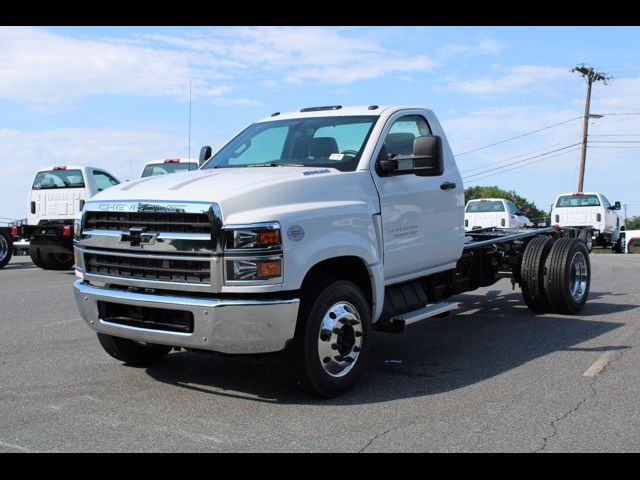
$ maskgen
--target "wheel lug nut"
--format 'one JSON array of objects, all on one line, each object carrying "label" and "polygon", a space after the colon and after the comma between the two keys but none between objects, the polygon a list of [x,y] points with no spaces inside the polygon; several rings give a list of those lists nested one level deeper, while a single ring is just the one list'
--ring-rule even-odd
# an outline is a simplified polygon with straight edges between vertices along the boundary
[{"label": "wheel lug nut", "polygon": [[339,348],[337,344],[332,344],[331,347],[333,350],[338,350],[338,348]]}]

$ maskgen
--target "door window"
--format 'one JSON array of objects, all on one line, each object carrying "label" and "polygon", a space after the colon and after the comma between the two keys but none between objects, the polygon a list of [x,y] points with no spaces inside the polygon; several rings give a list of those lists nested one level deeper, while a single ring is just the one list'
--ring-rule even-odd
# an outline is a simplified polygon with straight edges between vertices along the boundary
[{"label": "door window", "polygon": [[97,189],[101,191],[112,186],[118,185],[120,182],[112,176],[105,172],[97,170],[93,170],[93,174]]},{"label": "door window", "polygon": [[[417,115],[409,115],[398,118],[392,125],[386,136],[383,149],[387,155],[412,155],[413,151],[413,144],[416,137],[420,136],[431,135],[431,131],[424,117]],[[398,166],[399,170],[411,170],[413,167],[413,159],[398,159]]]}]

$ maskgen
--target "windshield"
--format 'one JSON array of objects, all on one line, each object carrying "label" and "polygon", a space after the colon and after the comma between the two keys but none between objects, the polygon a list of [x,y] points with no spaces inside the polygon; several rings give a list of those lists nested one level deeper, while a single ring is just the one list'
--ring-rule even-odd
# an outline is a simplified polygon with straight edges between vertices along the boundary
[{"label": "windshield", "polygon": [[146,177],[173,173],[187,171],[192,171],[198,169],[198,164],[194,162],[184,162],[180,163],[176,162],[170,163],[162,163],[146,165],[143,170],[141,177]]},{"label": "windshield", "polygon": [[571,196],[561,196],[558,200],[556,207],[564,208],[567,207],[587,207],[600,206],[600,203],[598,199],[597,195],[573,195]]},{"label": "windshield", "polygon": [[217,168],[292,165],[297,166],[335,168],[341,171],[352,171],[356,169],[364,146],[378,117],[374,116],[345,116],[343,117],[327,117],[303,118],[255,123],[243,131],[211,158],[202,168]]},{"label": "windshield", "polygon": [[81,170],[77,169],[72,170],[63,170],[41,171],[36,174],[32,188],[33,190],[46,189],[80,188],[84,188],[85,186]]},{"label": "windshield", "polygon": [[478,202],[470,202],[467,207],[466,212],[471,213],[476,213],[499,212],[505,212],[503,202],[499,201],[480,201]]}]

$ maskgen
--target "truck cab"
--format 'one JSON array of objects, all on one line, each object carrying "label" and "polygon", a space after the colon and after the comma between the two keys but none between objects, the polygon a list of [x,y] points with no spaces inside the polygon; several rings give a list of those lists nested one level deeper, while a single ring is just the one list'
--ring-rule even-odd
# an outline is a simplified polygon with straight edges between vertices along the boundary
[{"label": "truck cab", "polygon": [[533,225],[526,216],[522,215],[511,201],[499,198],[484,198],[480,199],[469,200],[465,208],[465,230],[471,230],[495,227],[510,228],[519,228],[533,226]]},{"label": "truck cab", "polygon": [[561,193],[556,199],[551,214],[551,222],[565,228],[573,228],[578,232],[578,236],[587,241],[591,241],[600,246],[606,247],[613,246],[617,243],[620,236],[621,219],[617,212],[620,208],[620,202],[616,202],[612,205],[603,193],[596,192]]},{"label": "truck cab", "polygon": [[196,159],[168,158],[169,159],[157,160],[153,160],[145,163],[139,178],[143,178],[153,176],[196,170],[200,167]]},{"label": "truck cab", "polygon": [[46,269],[69,269],[73,264],[73,254],[72,231],[74,219],[82,210],[86,202],[97,193],[120,183],[116,177],[103,168],[74,165],[64,165],[43,168],[37,171],[30,192],[26,225],[20,227],[20,234],[30,242],[29,252],[36,266]]}]

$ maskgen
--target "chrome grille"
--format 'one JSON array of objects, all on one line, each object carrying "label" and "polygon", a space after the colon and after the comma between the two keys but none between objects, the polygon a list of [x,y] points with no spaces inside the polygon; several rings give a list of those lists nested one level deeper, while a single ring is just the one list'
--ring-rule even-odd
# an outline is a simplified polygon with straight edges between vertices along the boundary
[{"label": "chrome grille", "polygon": [[206,234],[211,234],[211,221],[207,213],[164,212],[160,211],[142,212],[110,211],[86,211],[83,228],[97,230],[107,230],[126,231],[132,228],[142,227],[151,232],[185,233]]},{"label": "chrome grille", "polygon": [[209,259],[197,260],[184,260],[175,258],[169,259],[146,255],[134,256],[124,256],[116,254],[102,253],[94,253],[84,252],[85,271],[89,274],[128,279],[135,279],[151,281],[159,281],[190,284],[198,284],[205,285],[211,283],[211,263]]}]

